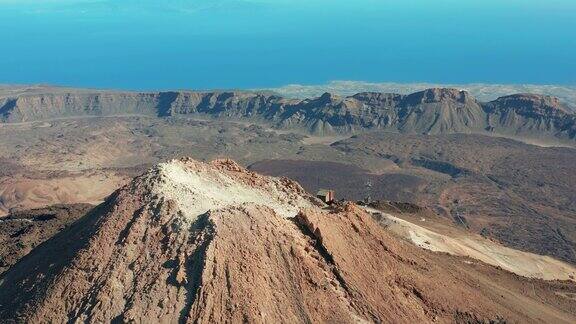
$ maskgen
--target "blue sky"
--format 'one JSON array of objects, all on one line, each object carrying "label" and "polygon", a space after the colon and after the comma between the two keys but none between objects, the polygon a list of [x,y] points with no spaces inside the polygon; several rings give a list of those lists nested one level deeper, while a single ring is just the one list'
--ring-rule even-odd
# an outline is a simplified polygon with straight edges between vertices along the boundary
[{"label": "blue sky", "polygon": [[47,83],[70,86],[131,89],[222,88],[274,87],[292,83],[313,84],[336,80],[457,83],[483,82],[494,83],[576,84],[576,0],[435,0],[307,0],[169,0],[165,1],[131,0],[0,0],[0,83]]}]

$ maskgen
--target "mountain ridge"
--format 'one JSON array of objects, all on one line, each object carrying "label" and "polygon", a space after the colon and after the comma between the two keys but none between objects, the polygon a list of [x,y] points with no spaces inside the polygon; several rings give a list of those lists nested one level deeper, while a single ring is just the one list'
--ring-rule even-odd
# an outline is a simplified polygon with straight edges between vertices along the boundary
[{"label": "mountain ridge", "polygon": [[0,98],[0,122],[11,123],[41,121],[53,118],[93,116],[142,115],[154,117],[201,116],[219,119],[242,120],[265,123],[275,128],[300,130],[319,135],[355,133],[378,130],[406,133],[426,134],[477,133],[573,141],[576,137],[576,116],[555,97],[530,94],[520,94],[505,96],[486,103],[478,101],[466,91],[447,88],[433,88],[407,95],[387,93],[363,92],[350,96],[342,96],[326,93],[316,98],[302,99],[290,99],[266,92],[226,91],[210,92],[180,91],[154,92],[130,92],[84,91],[76,93],[71,91],[37,94],[22,94]]}]

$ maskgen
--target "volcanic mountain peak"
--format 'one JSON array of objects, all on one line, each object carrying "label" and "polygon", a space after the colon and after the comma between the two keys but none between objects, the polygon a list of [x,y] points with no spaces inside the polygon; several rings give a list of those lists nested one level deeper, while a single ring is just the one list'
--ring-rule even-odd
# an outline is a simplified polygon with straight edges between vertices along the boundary
[{"label": "volcanic mountain peak", "polygon": [[196,220],[201,215],[211,210],[216,210],[236,205],[236,206],[250,203],[267,206],[283,217],[294,217],[301,208],[313,207],[312,200],[298,184],[286,178],[267,178],[246,170],[231,160],[216,160],[209,163],[203,163],[186,158],[159,164],[144,176],[144,181],[150,185],[151,193],[161,199],[174,201],[183,215],[189,220]]},{"label": "volcanic mountain peak", "polygon": [[[0,277],[0,317],[7,322],[158,322],[162,323],[271,322],[307,323],[314,322],[356,323],[361,322],[425,323],[432,322],[479,322],[503,318],[516,322],[533,322],[536,318],[551,322],[573,322],[574,316],[525,295],[519,289],[492,283],[479,269],[499,278],[527,285],[515,276],[496,269],[479,265],[472,266],[445,256],[424,251],[396,239],[365,210],[352,204],[323,208],[295,182],[286,179],[266,177],[248,171],[229,160],[218,160],[207,164],[182,158],[159,165],[121,189],[77,222],[35,249]],[[548,293],[545,298],[559,298]],[[526,308],[536,310],[526,315]]]},{"label": "volcanic mountain peak", "polygon": [[417,92],[407,96],[408,101],[414,104],[421,103],[431,103],[452,101],[456,101],[462,103],[466,103],[470,101],[476,101],[469,93],[463,90],[456,89],[450,88],[432,88]]}]

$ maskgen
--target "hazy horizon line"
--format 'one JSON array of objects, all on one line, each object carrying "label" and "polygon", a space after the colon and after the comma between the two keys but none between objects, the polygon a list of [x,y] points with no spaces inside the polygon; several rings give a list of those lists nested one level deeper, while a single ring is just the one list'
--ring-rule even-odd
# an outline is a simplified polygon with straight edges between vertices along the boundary
[{"label": "hazy horizon line", "polygon": [[385,86],[389,85],[408,86],[422,86],[427,85],[437,87],[478,86],[491,86],[496,87],[500,86],[519,87],[548,87],[573,88],[576,92],[576,84],[548,83],[506,83],[496,82],[494,83],[481,81],[475,82],[444,82],[422,81],[399,82],[395,81],[375,81],[353,80],[331,80],[324,83],[288,83],[277,86],[249,87],[230,87],[216,88],[212,87],[208,88],[196,87],[144,87],[140,88],[122,87],[110,87],[88,86],[42,82],[20,83],[0,82],[0,87],[40,87],[63,88],[91,90],[110,90],[133,91],[167,91],[190,90],[206,91],[215,90],[233,90],[256,91],[292,88],[302,88],[323,87],[337,85],[342,86],[346,85],[361,86]]}]

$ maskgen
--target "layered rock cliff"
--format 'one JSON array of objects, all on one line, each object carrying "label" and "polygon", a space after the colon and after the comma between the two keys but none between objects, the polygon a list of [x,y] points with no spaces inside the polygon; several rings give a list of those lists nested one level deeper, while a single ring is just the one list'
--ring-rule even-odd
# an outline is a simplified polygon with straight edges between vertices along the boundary
[{"label": "layered rock cliff", "polygon": [[350,133],[377,130],[425,134],[464,133],[488,133],[571,140],[576,138],[576,115],[572,114],[554,97],[521,94],[504,97],[488,103],[480,103],[466,92],[453,89],[430,89],[408,95],[373,93],[360,93],[346,98],[327,93],[317,98],[300,100],[283,98],[270,93],[242,92],[167,92],[145,93],[113,92],[74,92],[35,94],[25,94],[14,97],[4,97],[0,103],[0,120],[7,122],[38,121],[55,118],[91,116],[142,115],[163,117],[189,115],[200,115],[205,117],[262,122],[278,128],[304,130],[317,134]]}]

